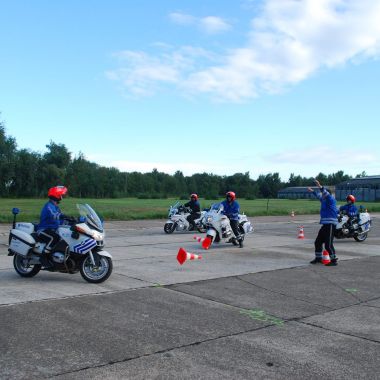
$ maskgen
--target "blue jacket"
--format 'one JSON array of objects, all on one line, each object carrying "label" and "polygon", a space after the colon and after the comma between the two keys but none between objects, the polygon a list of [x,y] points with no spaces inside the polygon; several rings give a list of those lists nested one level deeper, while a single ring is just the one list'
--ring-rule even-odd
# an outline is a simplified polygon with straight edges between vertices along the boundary
[{"label": "blue jacket", "polygon": [[340,205],[339,211],[346,213],[349,217],[353,217],[353,216],[357,215],[358,211],[357,207],[353,204],[352,203],[348,203],[348,204],[341,206]]},{"label": "blue jacket", "polygon": [[321,203],[320,216],[320,224],[332,224],[336,225],[338,222],[338,211],[335,198],[323,187],[322,187],[320,192],[313,191],[314,195],[319,199]]},{"label": "blue jacket", "polygon": [[240,211],[240,206],[238,202],[236,200],[230,203],[227,202],[227,199],[220,203],[222,204],[224,208],[223,213],[225,215],[230,219],[233,220],[238,220],[238,216]]},{"label": "blue jacket", "polygon": [[61,225],[62,221],[63,215],[59,207],[53,201],[49,200],[44,206],[41,212],[40,218],[40,222],[37,229],[38,231],[48,229],[53,229],[55,230]]},{"label": "blue jacket", "polygon": [[192,211],[192,213],[200,213],[200,203],[197,199],[196,201],[191,200],[185,204],[183,205],[186,207],[190,207],[190,208]]}]

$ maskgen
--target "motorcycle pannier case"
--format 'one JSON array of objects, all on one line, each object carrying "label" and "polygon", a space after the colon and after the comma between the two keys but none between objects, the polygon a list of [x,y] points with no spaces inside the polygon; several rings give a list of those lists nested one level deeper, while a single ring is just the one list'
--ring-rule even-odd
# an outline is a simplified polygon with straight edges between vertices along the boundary
[{"label": "motorcycle pannier case", "polygon": [[247,223],[247,222],[242,225],[244,226],[242,226],[245,233],[246,234],[253,232],[254,230],[253,225],[252,227],[251,223]]},{"label": "motorcycle pannier case", "polygon": [[35,240],[28,234],[22,231],[14,229],[12,229],[10,234],[11,238],[9,249],[14,252],[20,255],[25,256],[29,253],[35,244]]}]

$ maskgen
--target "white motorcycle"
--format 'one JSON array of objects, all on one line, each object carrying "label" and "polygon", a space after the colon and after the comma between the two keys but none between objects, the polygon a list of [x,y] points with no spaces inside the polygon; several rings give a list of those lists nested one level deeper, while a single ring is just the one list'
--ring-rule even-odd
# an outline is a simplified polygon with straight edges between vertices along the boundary
[{"label": "white motorcycle", "polygon": [[339,214],[334,236],[338,239],[349,238],[354,238],[357,242],[361,242],[365,241],[371,228],[371,220],[369,212],[360,212],[357,217],[354,217],[353,221],[349,224],[349,216],[345,214]]},{"label": "white motorcycle", "polygon": [[13,262],[14,268],[21,277],[33,277],[41,270],[74,274],[79,271],[83,279],[91,283],[101,283],[110,277],[113,268],[112,257],[108,252],[103,250],[105,233],[102,222],[94,210],[88,204],[76,204],[80,215],[79,219],[66,218],[63,224],[56,231],[61,239],[50,251],[47,246],[46,235],[39,235],[35,230],[36,224],[16,222],[16,215],[20,212],[16,207],[12,211],[14,216],[13,227],[9,235],[9,251],[8,256],[14,256]]},{"label": "white motorcycle", "polygon": [[[211,205],[210,209],[205,216],[205,222],[207,227],[206,238],[209,242],[209,247],[214,242],[220,242],[222,238],[226,243],[231,243],[234,245],[239,245],[239,244],[230,224],[229,218],[225,215],[223,213],[224,208],[222,204],[220,203]],[[242,241],[244,240],[246,234],[254,232],[253,226],[245,214],[239,214],[239,230]]]},{"label": "white motorcycle", "polygon": [[[178,201],[172,206],[170,206],[168,214],[168,219],[164,225],[164,229],[165,233],[169,234],[175,231],[190,231],[190,224],[186,218],[191,214],[191,210],[183,205]],[[195,225],[198,231],[202,233],[206,232],[205,226],[203,224],[203,218],[206,213],[205,211],[202,211],[200,217],[194,220]]]}]

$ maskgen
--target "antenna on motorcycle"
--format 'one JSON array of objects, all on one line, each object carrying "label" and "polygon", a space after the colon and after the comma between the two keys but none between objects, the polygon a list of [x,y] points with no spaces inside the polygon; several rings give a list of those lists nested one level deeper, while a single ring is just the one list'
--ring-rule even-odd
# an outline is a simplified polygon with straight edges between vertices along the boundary
[{"label": "antenna on motorcycle", "polygon": [[20,213],[20,210],[17,208],[12,208],[12,213],[14,217],[13,220],[13,229],[15,228],[16,222],[16,215]]}]

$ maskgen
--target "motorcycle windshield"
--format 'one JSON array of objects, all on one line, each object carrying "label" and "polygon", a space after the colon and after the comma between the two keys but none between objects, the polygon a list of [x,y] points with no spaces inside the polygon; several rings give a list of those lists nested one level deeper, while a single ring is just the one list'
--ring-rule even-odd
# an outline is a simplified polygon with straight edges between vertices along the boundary
[{"label": "motorcycle windshield", "polygon": [[172,206],[170,206],[168,216],[170,217],[178,213],[178,210],[181,205],[182,204],[178,201]]},{"label": "motorcycle windshield", "polygon": [[210,211],[212,210],[217,212],[222,211],[223,211],[224,207],[223,207],[222,203],[214,203],[216,204],[212,204],[210,210]]},{"label": "motorcycle windshield", "polygon": [[81,216],[86,218],[86,222],[89,226],[94,228],[100,232],[103,232],[103,225],[100,219],[95,211],[87,204],[77,204],[77,207]]}]

